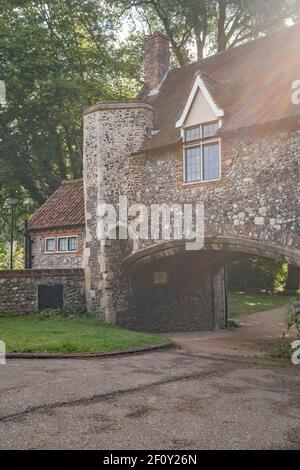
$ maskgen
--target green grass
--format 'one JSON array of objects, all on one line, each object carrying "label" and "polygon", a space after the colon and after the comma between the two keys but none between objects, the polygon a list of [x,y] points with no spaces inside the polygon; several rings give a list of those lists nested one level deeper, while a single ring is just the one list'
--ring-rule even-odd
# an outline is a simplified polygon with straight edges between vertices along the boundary
[{"label": "green grass", "polygon": [[261,292],[256,294],[241,292],[230,292],[228,296],[228,304],[229,316],[232,318],[239,315],[250,314],[256,312],[269,310],[281,307],[289,303],[290,299],[296,298],[296,295],[270,294]]},{"label": "green grass", "polygon": [[78,352],[98,353],[103,352],[110,352],[148,345],[162,344],[169,341],[160,336],[151,334],[135,332],[115,326],[108,325],[95,318],[90,317],[70,318],[57,315],[51,318],[39,317],[35,315],[25,315],[27,316],[5,317],[0,317],[0,339],[6,343],[6,348],[7,352],[61,352],[65,353]]}]

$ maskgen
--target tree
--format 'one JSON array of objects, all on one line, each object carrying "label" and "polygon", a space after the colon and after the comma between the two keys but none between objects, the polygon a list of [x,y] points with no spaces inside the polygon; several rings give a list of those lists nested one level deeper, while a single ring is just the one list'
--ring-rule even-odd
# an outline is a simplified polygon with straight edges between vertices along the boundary
[{"label": "tree", "polygon": [[17,252],[23,244],[21,226],[24,221],[59,185],[62,179],[80,178],[82,174],[82,116],[84,108],[96,102],[132,98],[140,84],[137,71],[141,69],[138,59],[124,46],[120,49],[117,42],[117,25],[105,2],[97,0],[54,0],[44,1],[22,0],[2,0],[0,14],[0,79],[6,82],[7,105],[0,104],[0,247],[1,267],[6,266],[10,222],[8,210],[5,206],[5,198],[16,197],[19,201],[16,211],[17,241]]},{"label": "tree", "polygon": [[191,59],[190,47],[193,42],[197,60],[202,59],[206,53],[219,52],[260,36],[285,25],[287,18],[291,21],[299,20],[300,0],[270,0],[266,1],[260,0],[129,0],[111,1],[119,10],[119,15],[131,15],[133,21],[140,22],[149,34],[155,28],[159,27],[169,36],[174,56],[180,66],[187,64]]},{"label": "tree", "polygon": [[0,78],[5,81],[7,90],[7,106],[0,109],[0,182],[2,187],[10,187],[12,192],[21,186],[36,203],[41,204],[49,194],[53,192],[63,179],[82,177],[82,114],[85,107],[99,101],[115,100],[131,97],[137,86],[137,81],[128,77],[136,65],[128,62],[124,49],[122,56],[115,45],[116,33],[104,2],[96,0],[74,0],[28,1],[2,1],[0,16],[0,50],[3,51],[0,57]]},{"label": "tree", "polygon": [[288,272],[288,265],[282,262],[259,258],[245,258],[228,266],[228,271],[229,287],[235,289],[246,289],[257,288],[273,290],[284,288],[287,280]]},{"label": "tree", "polygon": [[233,47],[248,40],[257,38],[259,36],[270,32],[284,26],[287,19],[293,20],[299,18],[299,0],[289,0],[285,1],[279,0],[268,0],[268,2],[260,0],[217,0],[216,4],[217,14],[217,26],[215,35],[216,37],[217,51],[220,52],[230,47]]}]

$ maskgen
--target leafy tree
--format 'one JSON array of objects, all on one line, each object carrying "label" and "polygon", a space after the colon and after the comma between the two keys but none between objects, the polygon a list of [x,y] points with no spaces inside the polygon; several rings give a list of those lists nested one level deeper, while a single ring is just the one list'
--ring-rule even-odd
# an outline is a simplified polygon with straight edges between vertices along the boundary
[{"label": "leafy tree", "polygon": [[217,16],[217,26],[215,35],[216,37],[217,51],[221,52],[229,47],[233,47],[241,43],[285,26],[286,19],[293,20],[299,19],[299,10],[300,4],[298,0],[289,0],[285,1],[279,0],[270,0],[266,1],[258,0],[219,0],[216,2]]},{"label": "leafy tree", "polygon": [[234,263],[228,267],[228,272],[229,286],[232,288],[248,289],[249,288],[276,289],[284,287],[286,283],[288,274],[288,266],[286,263],[260,258],[245,258]]},{"label": "leafy tree", "polygon": [[14,243],[13,247],[14,255],[14,268],[21,268],[24,266],[23,259],[23,242],[24,222],[34,210],[37,206],[33,202],[25,191],[21,188],[2,188],[0,190],[0,208],[1,206],[0,215],[0,269],[9,269],[10,265],[10,247],[11,225],[11,208],[6,204],[6,200],[13,195],[18,201],[14,209]]},{"label": "leafy tree", "polygon": [[240,0],[120,0],[109,2],[119,9],[119,15],[129,15],[134,23],[140,22],[144,30],[150,33],[159,26],[169,36],[173,52],[177,62],[181,67],[191,60],[190,50],[192,42],[195,46],[197,59],[202,59],[206,52],[219,52],[269,32],[279,27],[283,27],[287,18],[291,21],[299,20],[300,0]]},{"label": "leafy tree", "polygon": [[93,0],[9,1],[2,2],[0,17],[0,51],[0,78],[5,81],[7,90],[7,106],[0,109],[0,183],[6,187],[23,187],[34,201],[41,204],[45,199],[59,184],[62,179],[81,177],[82,167],[82,112],[85,107],[98,101],[123,99],[131,96],[136,89],[137,81],[129,79],[132,69],[124,50],[121,56],[115,42],[116,36],[111,19],[108,15],[104,2]]},{"label": "leafy tree", "polygon": [[[137,72],[140,68],[139,60],[124,44],[121,48],[117,40],[118,26],[105,2],[97,0],[53,0],[49,1],[17,0],[2,0],[0,12],[0,79],[6,82],[7,105],[0,104],[0,255],[6,259],[10,225],[9,212],[5,205],[6,197],[16,197],[19,201],[16,211],[18,229],[27,216],[58,187],[62,179],[79,178],[82,174],[82,115],[84,108],[98,101],[125,99],[133,96],[139,86],[141,78]],[[17,248],[22,246],[22,235],[20,231]]]}]

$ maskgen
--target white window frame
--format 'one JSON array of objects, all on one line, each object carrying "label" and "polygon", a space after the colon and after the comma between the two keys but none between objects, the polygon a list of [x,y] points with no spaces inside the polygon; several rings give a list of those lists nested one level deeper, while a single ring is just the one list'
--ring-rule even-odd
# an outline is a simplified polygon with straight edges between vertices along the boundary
[{"label": "white window frame", "polygon": [[[187,129],[196,127],[198,126],[190,126],[182,129],[182,135],[184,143],[183,148],[183,185],[187,185],[203,184],[220,181],[222,178],[222,161],[221,157],[222,153],[222,144],[221,139],[213,136],[209,137],[203,137],[203,126],[211,124],[218,122],[219,128],[221,127],[221,120],[208,121],[210,122],[199,123],[200,131],[200,139],[193,141],[185,141],[185,132]],[[218,178],[205,180],[203,178],[203,165],[204,167],[203,158],[203,146],[207,145],[217,143],[219,144],[219,168],[220,170]],[[200,180],[190,181],[190,182],[186,180],[186,149],[196,147],[200,147],[200,165],[201,178]]]},{"label": "white window frame", "polygon": [[[61,236],[57,237],[57,243],[56,248],[57,248],[56,252],[60,254],[61,253],[77,253],[78,251],[78,235],[69,235],[65,236]],[[66,239],[68,240],[70,238],[76,238],[77,240],[77,249],[75,250],[60,250],[58,249],[59,245],[59,240],[62,239]],[[69,245],[68,242],[67,244]]]},{"label": "white window frame", "polygon": [[[44,253],[49,254],[54,254],[56,251],[56,238],[54,237],[45,237],[45,240]],[[54,250],[52,251],[47,251],[47,240],[54,240]]]}]

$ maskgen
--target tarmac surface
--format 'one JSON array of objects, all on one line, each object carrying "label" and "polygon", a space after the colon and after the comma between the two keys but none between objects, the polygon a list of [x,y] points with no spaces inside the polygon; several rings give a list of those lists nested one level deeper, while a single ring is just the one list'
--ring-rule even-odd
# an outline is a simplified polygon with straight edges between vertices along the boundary
[{"label": "tarmac surface", "polygon": [[234,356],[174,348],[175,349],[114,358],[76,359],[8,359],[7,365],[0,365],[0,449],[175,449],[300,449],[300,367],[287,363],[282,364],[259,358]]}]

